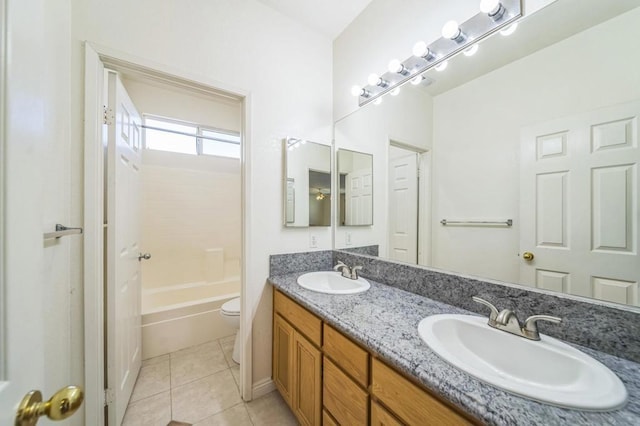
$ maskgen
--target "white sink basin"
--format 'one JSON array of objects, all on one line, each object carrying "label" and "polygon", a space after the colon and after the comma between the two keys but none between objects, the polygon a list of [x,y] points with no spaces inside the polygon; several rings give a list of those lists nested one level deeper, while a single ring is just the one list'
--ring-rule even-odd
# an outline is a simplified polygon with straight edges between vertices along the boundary
[{"label": "white sink basin", "polygon": [[328,271],[320,271],[307,273],[300,276],[297,281],[300,286],[307,289],[318,292],[332,294],[353,294],[363,292],[369,289],[370,285],[368,281],[361,277],[356,280],[343,277],[340,272]]},{"label": "white sink basin", "polygon": [[418,326],[419,335],[443,360],[487,383],[518,395],[560,407],[594,411],[607,411],[622,407],[628,398],[625,386],[615,374],[604,365],[582,352],[556,339],[541,334],[541,341],[530,340],[495,329],[487,325],[487,318],[464,315],[435,315],[423,319]]}]

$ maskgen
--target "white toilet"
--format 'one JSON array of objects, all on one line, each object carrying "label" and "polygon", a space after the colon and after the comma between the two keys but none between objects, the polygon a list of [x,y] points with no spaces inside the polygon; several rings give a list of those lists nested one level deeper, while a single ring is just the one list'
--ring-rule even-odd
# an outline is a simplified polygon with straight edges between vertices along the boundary
[{"label": "white toilet", "polygon": [[226,323],[237,330],[235,339],[233,352],[232,357],[233,361],[240,364],[239,358],[240,352],[239,328],[240,324],[240,297],[232,299],[223,304],[220,310],[220,314]]}]

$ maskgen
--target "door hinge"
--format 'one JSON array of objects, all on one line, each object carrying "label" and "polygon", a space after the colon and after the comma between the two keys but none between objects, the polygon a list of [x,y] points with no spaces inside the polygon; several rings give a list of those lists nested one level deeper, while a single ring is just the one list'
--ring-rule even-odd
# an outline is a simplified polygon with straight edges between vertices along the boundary
[{"label": "door hinge", "polygon": [[114,401],[114,393],[112,389],[111,388],[107,388],[105,389],[104,390],[104,406],[107,406],[113,403]]},{"label": "door hinge", "polygon": [[107,107],[108,106],[103,106],[103,122],[104,124],[109,125],[113,124],[114,118],[114,114],[112,109]]}]

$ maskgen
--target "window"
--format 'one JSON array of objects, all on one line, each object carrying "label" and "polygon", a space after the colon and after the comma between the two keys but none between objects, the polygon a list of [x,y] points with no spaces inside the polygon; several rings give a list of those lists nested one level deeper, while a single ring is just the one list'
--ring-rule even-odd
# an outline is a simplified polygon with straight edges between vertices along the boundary
[{"label": "window", "polygon": [[144,125],[145,148],[149,149],[195,155],[209,155],[233,158],[240,158],[240,134],[236,132],[217,129],[210,127],[173,120],[150,116],[145,116]]}]

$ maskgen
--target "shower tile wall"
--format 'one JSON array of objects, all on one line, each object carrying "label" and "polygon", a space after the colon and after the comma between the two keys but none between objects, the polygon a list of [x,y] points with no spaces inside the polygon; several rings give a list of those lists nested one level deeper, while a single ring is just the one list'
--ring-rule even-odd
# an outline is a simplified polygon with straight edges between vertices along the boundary
[{"label": "shower tile wall", "polygon": [[143,155],[142,178],[142,251],[152,253],[152,258],[142,264],[143,288],[147,288],[204,281],[217,281],[239,274],[240,243],[241,237],[240,162],[236,159],[229,159],[145,150]]}]

